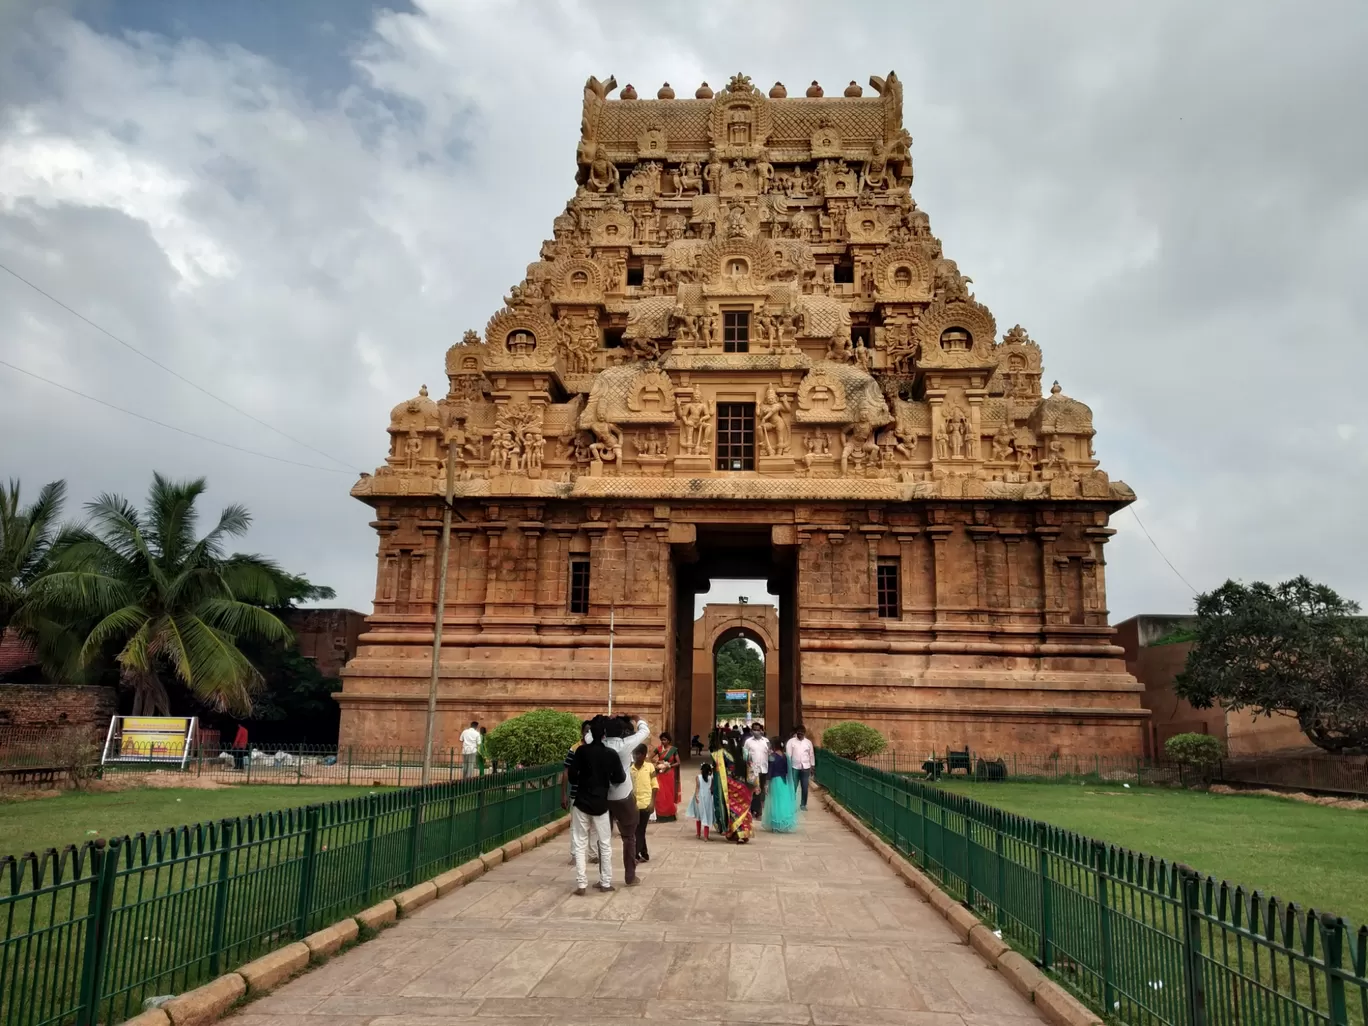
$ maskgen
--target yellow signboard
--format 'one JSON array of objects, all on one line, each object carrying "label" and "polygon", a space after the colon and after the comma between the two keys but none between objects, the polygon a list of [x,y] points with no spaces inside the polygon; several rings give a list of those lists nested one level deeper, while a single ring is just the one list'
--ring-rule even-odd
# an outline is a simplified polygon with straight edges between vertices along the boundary
[{"label": "yellow signboard", "polygon": [[119,751],[121,757],[137,757],[164,760],[182,761],[190,731],[191,719],[184,717],[123,717]]}]

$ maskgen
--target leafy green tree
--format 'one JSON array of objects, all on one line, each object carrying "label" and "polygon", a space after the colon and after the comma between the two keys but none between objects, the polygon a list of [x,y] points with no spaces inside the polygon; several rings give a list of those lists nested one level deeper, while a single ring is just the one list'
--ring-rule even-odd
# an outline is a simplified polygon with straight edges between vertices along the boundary
[{"label": "leafy green tree", "polygon": [[878,730],[862,723],[851,721],[836,724],[826,729],[822,737],[822,748],[841,757],[856,760],[883,752],[887,745],[887,740]]},{"label": "leafy green tree", "polygon": [[226,540],[246,534],[252,517],[240,504],[224,508],[216,525],[200,539],[195,536],[198,520],[196,503],[206,490],[205,479],[177,483],[155,474],[145,510],[141,512],[120,496],[107,494],[86,505],[91,525],[66,529],[52,544],[49,569],[31,584],[25,608],[54,622],[81,625],[80,663],[88,667],[112,655],[122,684],[133,692],[133,714],[152,715],[171,711],[167,681],[176,683],[206,707],[242,715],[251,710],[253,696],[262,689],[262,675],[238,646],[239,639],[289,644],[292,633],[268,607],[279,607],[312,587],[261,556],[225,553]]},{"label": "leafy green tree", "polygon": [[53,543],[59,534],[59,520],[66,497],[65,481],[53,481],[42,487],[35,502],[21,507],[21,489],[19,480],[11,479],[6,488],[0,488],[0,641],[10,629],[39,648],[41,654],[51,655],[53,662],[61,662],[61,630],[26,605],[30,588],[48,568]]},{"label": "leafy green tree", "polygon": [[726,701],[725,694],[728,690],[750,690],[755,692],[752,702],[752,713],[764,710],[764,661],[757,649],[740,638],[733,638],[718,648],[715,662],[716,704],[719,718],[727,718],[743,714],[746,707],[745,701]]},{"label": "leafy green tree", "polygon": [[538,709],[509,719],[490,730],[486,742],[488,755],[502,764],[512,765],[537,766],[561,762],[571,747],[581,740],[581,719],[570,713],[548,709]]},{"label": "leafy green tree", "polygon": [[1248,586],[1232,581],[1197,599],[1193,649],[1175,684],[1178,695],[1199,708],[1207,708],[1218,702],[1230,710],[1250,709],[1257,715],[1291,712],[1310,741],[1326,751],[1344,754],[1368,753],[1368,623],[1356,616],[1360,607],[1328,588],[1301,576],[1274,586],[1259,582]]}]

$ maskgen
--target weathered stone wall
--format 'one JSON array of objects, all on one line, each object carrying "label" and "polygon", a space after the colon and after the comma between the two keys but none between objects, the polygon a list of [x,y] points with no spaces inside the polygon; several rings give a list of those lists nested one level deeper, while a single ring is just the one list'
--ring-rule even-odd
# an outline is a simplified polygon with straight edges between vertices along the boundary
[{"label": "weathered stone wall", "polygon": [[114,688],[103,687],[0,684],[0,728],[17,728],[47,729],[71,727],[89,728],[92,733],[103,737],[111,717],[117,710],[117,694]]},{"label": "weathered stone wall", "polygon": [[[731,507],[725,515],[738,525],[764,524],[797,547],[798,713],[817,737],[831,723],[854,718],[878,726],[902,751],[967,746],[986,752],[1140,753],[1147,714],[1105,617],[1102,547],[1109,533],[1104,512],[1074,505],[1058,510],[982,505],[852,506],[813,512],[802,522],[791,507]],[[454,536],[444,634],[437,745],[448,746],[471,719],[492,723],[532,707],[551,706],[589,715],[607,704],[609,611],[615,618],[613,665],[615,707],[639,712],[668,729],[683,721],[677,704],[699,681],[679,682],[671,639],[674,582],[670,539],[695,537],[684,527],[723,514],[717,509],[567,503],[463,505]],[[421,744],[430,670],[434,584],[431,573],[396,568],[435,565],[437,531],[397,502],[382,509],[381,597],[343,682],[343,744]],[[899,558],[899,616],[878,617],[875,567],[880,558]],[[589,612],[568,613],[570,558],[587,557],[591,566]],[[690,647],[707,643],[694,624]]]},{"label": "weathered stone wall", "polygon": [[342,668],[356,654],[360,635],[365,625],[365,615],[355,610],[336,608],[303,608],[289,611],[285,617],[285,622],[294,633],[300,654],[313,660],[324,676],[338,677]]}]

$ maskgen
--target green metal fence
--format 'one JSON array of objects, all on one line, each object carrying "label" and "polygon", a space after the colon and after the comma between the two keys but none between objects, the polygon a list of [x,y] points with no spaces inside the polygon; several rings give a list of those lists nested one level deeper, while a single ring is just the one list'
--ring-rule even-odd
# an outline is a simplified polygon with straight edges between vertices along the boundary
[{"label": "green metal fence", "polygon": [[177,828],[0,861],[0,1023],[4,1026],[116,1023],[138,1013],[147,996],[182,992],[439,872],[474,857],[560,815],[560,766],[528,769]]},{"label": "green metal fence", "polygon": [[949,793],[903,775],[820,753],[815,776],[831,795],[998,930],[1012,944],[1114,1021],[1142,1026],[1362,1025],[1368,1018],[1368,927],[1356,929],[1340,918],[1303,909],[1200,874],[1190,868],[1121,848]]}]

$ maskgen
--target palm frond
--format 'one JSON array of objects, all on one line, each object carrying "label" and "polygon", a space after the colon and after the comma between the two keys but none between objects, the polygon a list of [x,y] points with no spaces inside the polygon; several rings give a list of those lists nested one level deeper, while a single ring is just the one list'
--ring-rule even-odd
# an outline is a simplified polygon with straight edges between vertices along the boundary
[{"label": "palm frond", "polygon": [[198,518],[195,502],[207,489],[207,481],[203,477],[187,481],[173,481],[156,472],[149,492],[147,509],[149,538],[168,566],[179,564],[194,546],[194,536]]},{"label": "palm frond", "polygon": [[135,674],[155,674],[154,662],[158,649],[156,636],[156,621],[149,617],[133,634],[119,654],[118,661],[122,668]]},{"label": "palm frond", "polygon": [[291,644],[295,637],[286,624],[265,608],[240,601],[215,599],[203,603],[195,612],[210,626],[225,632],[233,637]]},{"label": "palm frond", "polygon": [[32,605],[37,613],[72,620],[101,617],[133,601],[136,595],[125,580],[99,572],[80,570],[52,571],[40,577],[29,587],[25,605]]},{"label": "palm frond", "polygon": [[169,642],[167,652],[183,682],[205,703],[234,713],[243,714],[251,710],[251,696],[263,683],[261,676],[227,633],[213,627],[197,616],[175,617],[164,634]]},{"label": "palm frond", "polygon": [[[148,612],[137,605],[127,605],[115,610],[104,617],[92,628],[81,647],[80,660],[83,665],[90,665],[108,643],[127,637],[135,638],[142,632],[149,620]],[[133,641],[129,640],[120,655],[121,662]],[[132,665],[141,668],[143,664],[135,661]]]},{"label": "palm frond", "polygon": [[222,578],[235,598],[260,605],[282,606],[288,602],[291,579],[274,561],[258,555],[248,554],[235,554],[223,562],[220,570]]}]

